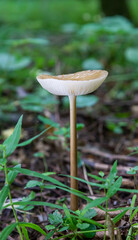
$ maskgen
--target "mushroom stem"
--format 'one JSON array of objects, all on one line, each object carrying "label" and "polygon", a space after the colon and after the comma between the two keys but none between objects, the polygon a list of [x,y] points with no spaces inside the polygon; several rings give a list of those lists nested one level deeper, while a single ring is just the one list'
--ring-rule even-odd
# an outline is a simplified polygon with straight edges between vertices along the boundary
[{"label": "mushroom stem", "polygon": [[[70,109],[70,162],[71,160],[70,167],[70,175],[74,177],[77,177],[77,138],[76,121],[76,96],[72,95],[70,97],[69,95]],[[75,195],[71,193],[71,210],[76,211],[78,208],[78,197]],[[72,178],[71,179],[71,188],[77,190],[78,188],[78,181],[76,179]]]}]

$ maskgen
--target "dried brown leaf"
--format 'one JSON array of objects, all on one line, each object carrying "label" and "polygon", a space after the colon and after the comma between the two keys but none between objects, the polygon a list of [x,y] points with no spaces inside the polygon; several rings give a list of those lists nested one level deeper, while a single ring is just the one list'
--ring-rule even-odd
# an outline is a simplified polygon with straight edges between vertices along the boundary
[{"label": "dried brown leaf", "polygon": [[[105,211],[102,210],[98,208],[94,208],[97,214],[94,218],[94,220],[104,220],[105,218]],[[111,218],[113,218],[117,215],[121,213],[121,211],[119,210],[115,211],[111,211],[111,213],[109,209],[108,214],[109,214]]]},{"label": "dried brown leaf", "polygon": [[[102,232],[97,232],[95,236],[92,240],[100,240],[104,239],[104,236],[105,232],[104,231]],[[106,240],[109,239],[110,239],[108,232],[106,232]]]},{"label": "dried brown leaf", "polygon": [[126,178],[123,178],[122,181],[122,186],[124,187],[133,188],[134,186],[134,181],[130,180]]}]

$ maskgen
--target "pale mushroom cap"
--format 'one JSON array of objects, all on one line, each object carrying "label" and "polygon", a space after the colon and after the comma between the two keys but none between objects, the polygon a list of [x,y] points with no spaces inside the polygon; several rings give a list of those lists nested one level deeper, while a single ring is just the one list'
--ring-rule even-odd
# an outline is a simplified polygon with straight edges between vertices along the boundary
[{"label": "pale mushroom cap", "polygon": [[103,82],[107,76],[108,74],[108,72],[104,70],[87,70],[89,71],[84,71],[78,72],[71,74],[62,75],[52,76],[44,74],[42,75],[37,76],[37,79],[39,83],[40,83],[42,87],[51,93],[55,95],[62,95],[66,96],[75,95],[75,96],[80,95],[85,95],[90,93],[96,90]]}]

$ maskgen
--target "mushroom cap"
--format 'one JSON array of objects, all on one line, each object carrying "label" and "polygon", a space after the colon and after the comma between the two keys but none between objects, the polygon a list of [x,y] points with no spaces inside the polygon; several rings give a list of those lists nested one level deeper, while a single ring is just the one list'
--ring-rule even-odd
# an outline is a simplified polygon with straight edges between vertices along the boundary
[{"label": "mushroom cap", "polygon": [[107,76],[108,74],[108,72],[104,70],[86,70],[88,71],[75,72],[77,73],[61,75],[53,76],[44,74],[37,76],[37,79],[41,86],[45,89],[51,93],[55,95],[62,95],[66,96],[75,95],[73,96],[81,95],[85,95],[90,93],[96,90],[103,82]]}]

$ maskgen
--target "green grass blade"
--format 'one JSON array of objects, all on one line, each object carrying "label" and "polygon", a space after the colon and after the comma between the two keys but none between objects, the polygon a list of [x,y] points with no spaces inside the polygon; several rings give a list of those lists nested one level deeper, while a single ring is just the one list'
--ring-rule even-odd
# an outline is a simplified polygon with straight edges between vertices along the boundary
[{"label": "green grass blade", "polygon": [[138,208],[137,210],[136,208],[132,214],[130,220],[131,218],[131,223],[133,219],[138,212]]},{"label": "green grass blade", "polygon": [[66,216],[69,221],[72,228],[73,230],[75,226],[74,224],[69,210],[65,204],[63,204],[63,208]]},{"label": "green grass blade", "polygon": [[56,122],[55,122],[48,118],[40,115],[39,114],[38,119],[45,124],[50,125],[52,127],[56,128],[60,128],[60,124]]},{"label": "green grass blade", "polygon": [[91,174],[88,173],[88,176],[94,179],[99,181],[104,182],[107,180],[105,179],[95,175]]},{"label": "green grass blade", "polygon": [[107,197],[102,197],[91,201],[90,203],[86,205],[82,212],[82,215],[84,210],[84,212],[89,209],[97,206],[101,204],[107,200]]},{"label": "green grass blade", "polygon": [[111,169],[108,177],[107,178],[109,179],[109,183],[111,186],[113,182],[115,178],[115,177],[117,174],[117,160],[116,160],[113,165]]},{"label": "green grass blade", "polygon": [[5,185],[2,189],[0,193],[0,210],[2,210],[3,206],[4,203],[8,195],[9,191],[9,186],[7,185]]},{"label": "green grass blade", "polygon": [[76,179],[77,180],[90,185],[93,186],[99,187],[100,188],[104,188],[104,189],[107,187],[102,184],[95,183],[88,181],[85,180],[80,178],[71,176],[69,175],[65,175],[61,174],[61,176],[63,176]]},{"label": "green grass blade", "polygon": [[111,185],[107,193],[108,198],[112,197],[118,190],[120,187],[122,183],[122,177],[119,177],[115,182],[113,185]]},{"label": "green grass blade", "polygon": [[17,145],[17,147],[21,147],[25,146],[29,144],[36,139],[42,135],[52,127],[50,127],[46,129],[34,137]]},{"label": "green grass blade", "polygon": [[33,223],[27,223],[23,222],[18,224],[20,225],[18,226],[23,227],[21,226],[26,227],[28,227],[33,229],[39,232],[45,236],[48,234],[41,228],[37,225]]},{"label": "green grass blade", "polygon": [[52,239],[50,238],[54,235],[55,231],[56,230],[52,230],[52,231],[48,233],[45,239],[46,240]]},{"label": "green grass blade", "polygon": [[8,174],[8,183],[11,184],[12,184],[18,174],[19,173],[15,171],[14,173],[14,171],[10,171]]},{"label": "green grass blade", "polygon": [[8,157],[16,148],[20,139],[21,131],[22,120],[23,116],[21,116],[18,121],[16,125],[12,134],[5,140],[3,144],[6,148],[6,157]]},{"label": "green grass blade", "polygon": [[[26,205],[35,206],[47,206],[51,208],[63,209],[63,207],[59,205],[51,203],[44,202],[38,201],[30,201],[22,202],[24,201],[20,201],[16,202],[13,202],[13,205],[18,206],[18,205],[21,206],[28,206]],[[3,209],[7,208],[8,207],[12,205],[10,204],[8,204],[4,206]]]},{"label": "green grass blade", "polygon": [[[126,210],[130,210],[131,208],[131,206],[127,207],[122,207],[110,209],[109,212],[113,212],[119,210],[123,210],[121,211]],[[134,209],[138,209],[138,207],[134,207],[133,209],[136,210]]]},{"label": "green grass blade", "polygon": [[9,168],[9,170],[16,171],[28,176],[30,176],[40,178],[47,181],[60,186],[66,187],[67,186],[57,180],[51,177],[45,175],[41,173],[35,172],[37,171],[33,171],[26,169],[24,169],[19,167],[15,167],[13,168]]},{"label": "green grass blade", "polygon": [[132,223],[132,218],[133,220],[132,216],[133,208],[135,205],[136,198],[136,194],[135,194],[132,199],[130,213],[130,223]]},{"label": "green grass blade", "polygon": [[128,210],[125,210],[123,211],[113,218],[112,220],[114,223],[115,224],[124,216],[127,211]]},{"label": "green grass blade", "polygon": [[17,223],[13,223],[4,228],[0,234],[0,240],[7,240],[8,237],[18,224]]},{"label": "green grass blade", "polygon": [[22,231],[26,240],[29,240],[29,237],[27,229],[23,226],[22,227]]},{"label": "green grass blade", "polygon": [[131,193],[138,193],[138,190],[136,189],[131,189],[119,188],[118,191],[126,192]]},{"label": "green grass blade", "polygon": [[68,187],[65,188],[57,186],[57,188],[58,188],[67,192],[72,193],[77,196],[83,199],[88,201],[88,202],[92,201],[92,200],[79,191],[74,189],[72,189]]},{"label": "green grass blade", "polygon": [[85,222],[92,224],[96,225],[95,226],[104,228],[105,227],[101,224],[92,219],[90,219],[83,217],[74,215],[74,217],[80,219]]}]

